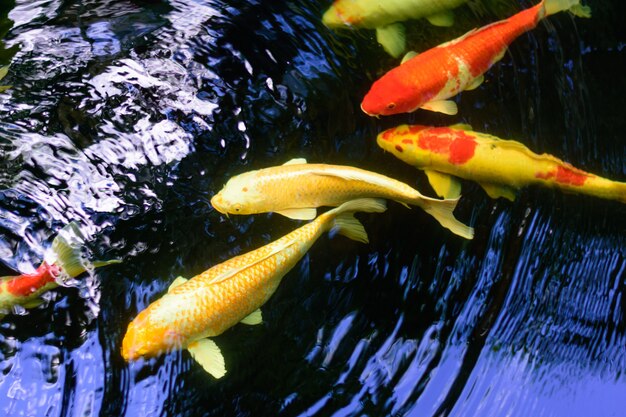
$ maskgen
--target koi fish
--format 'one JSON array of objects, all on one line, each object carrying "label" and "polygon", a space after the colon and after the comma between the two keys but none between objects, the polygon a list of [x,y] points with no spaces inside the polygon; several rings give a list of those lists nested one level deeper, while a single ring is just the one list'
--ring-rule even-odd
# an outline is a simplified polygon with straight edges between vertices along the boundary
[{"label": "koi fish", "polygon": [[473,90],[483,82],[485,72],[503,57],[509,44],[520,35],[535,27],[542,18],[566,10],[580,17],[590,17],[591,12],[588,7],[580,5],[578,0],[545,0],[540,3],[509,18],[469,32],[456,39],[438,46],[420,54],[411,53],[407,54],[400,65],[388,72],[375,82],[361,103],[362,111],[371,116],[390,115],[415,111],[420,108],[452,115],[458,113],[456,102],[447,99],[465,90]]},{"label": "koi fish", "polygon": [[456,177],[477,181],[491,198],[502,197],[514,201],[517,190],[525,186],[535,184],[607,199],[611,199],[626,203],[626,183],[609,180],[581,170],[551,155],[534,153],[521,143],[510,140],[503,140],[487,134],[472,131],[469,125],[455,125],[448,127],[431,127],[416,125],[402,125],[382,132],[377,138],[377,143],[384,150],[390,152],[403,161],[424,170],[435,192],[441,197],[452,198],[460,194],[461,185]]},{"label": "koi fish", "polygon": [[445,27],[452,26],[454,19],[451,10],[467,2],[469,0],[336,0],[324,14],[322,20],[325,25],[330,28],[353,27],[371,29],[376,29],[377,40],[391,56],[398,57],[405,49],[405,30],[403,25],[397,22],[413,19],[426,18],[432,25]]},{"label": "koi fish", "polygon": [[46,254],[42,263],[34,272],[15,276],[0,277],[0,319],[17,305],[26,308],[34,308],[43,303],[40,295],[59,286],[65,286],[68,279],[76,277],[87,270],[91,266],[96,267],[121,262],[117,260],[91,262],[89,266],[82,253],[85,239],[76,223],[72,222],[65,226],[54,239],[50,249]]},{"label": "koi fish", "polygon": [[216,210],[224,214],[255,214],[267,212],[276,212],[292,219],[309,220],[316,217],[316,207],[325,206],[338,206],[343,203],[358,198],[383,198],[396,201],[406,206],[411,205],[418,206],[436,219],[441,225],[454,233],[467,239],[473,238],[473,229],[457,220],[453,215],[458,199],[441,200],[425,197],[416,190],[406,184],[376,173],[347,166],[320,164],[307,164],[306,159],[296,158],[283,165],[249,172],[231,178],[220,192],[211,199],[211,203]]},{"label": "koi fish", "polygon": [[358,199],[346,203],[321,215],[311,222],[267,245],[219,264],[188,280],[180,277],[173,282],[164,296],[151,304],[130,323],[122,343],[122,356],[127,362],[143,357],[152,357],[173,349],[186,349],[205,370],[218,379],[226,373],[225,361],[218,346],[209,337],[216,336],[240,322],[251,325],[259,324],[263,321],[259,308],[272,296],[286,273],[291,270],[323,233],[331,230],[357,241],[367,243],[368,237],[361,223],[353,216],[354,212],[384,212],[386,208],[384,200],[368,199]]}]

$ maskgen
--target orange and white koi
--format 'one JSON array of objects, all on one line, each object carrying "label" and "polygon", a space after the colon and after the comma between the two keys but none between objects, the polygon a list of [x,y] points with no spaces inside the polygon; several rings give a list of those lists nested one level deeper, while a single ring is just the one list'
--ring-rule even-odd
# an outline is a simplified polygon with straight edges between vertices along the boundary
[{"label": "orange and white koi", "polygon": [[459,195],[461,186],[457,177],[478,182],[491,198],[503,197],[513,201],[519,188],[530,185],[538,185],[560,189],[564,191],[585,194],[626,203],[626,183],[609,180],[581,170],[551,155],[534,153],[521,143],[510,140],[503,140],[487,134],[472,131],[469,125],[455,125],[448,127],[431,127],[416,125],[402,125],[385,131],[378,135],[377,142],[380,147],[407,163],[425,171],[431,184],[438,195],[444,197],[454,197]]},{"label": "orange and white koi", "polygon": [[42,263],[34,272],[15,276],[0,277],[0,318],[17,306],[25,308],[33,308],[42,304],[41,295],[46,292],[66,283],[67,279],[76,277],[91,267],[101,266],[120,262],[117,260],[88,262],[82,252],[85,239],[76,223],[72,222],[62,229],[53,241],[50,249],[46,254]]},{"label": "orange and white koi", "polygon": [[327,27],[335,29],[345,27],[376,29],[377,40],[390,55],[397,57],[405,50],[405,28],[400,22],[407,20],[425,18],[433,25],[447,27],[453,24],[454,18],[451,10],[467,2],[469,0],[335,0],[323,16],[322,21]]},{"label": "orange and white koi", "polygon": [[484,80],[483,74],[493,65],[502,58],[510,43],[523,33],[535,27],[542,18],[567,9],[577,16],[590,17],[590,9],[579,4],[579,0],[545,0],[540,3],[509,18],[469,32],[454,40],[440,45],[420,54],[408,53],[401,65],[388,72],[375,82],[361,103],[362,110],[370,116],[388,115],[411,112],[420,108],[450,114],[457,114],[456,102],[447,99],[463,91],[477,88]]},{"label": "orange and white koi", "polygon": [[216,336],[238,323],[259,324],[262,320],[259,308],[272,296],[286,273],[293,268],[322,234],[331,229],[359,242],[368,242],[368,237],[361,223],[353,216],[353,212],[382,212],[386,209],[384,200],[360,199],[345,203],[334,209],[322,214],[313,221],[267,245],[219,264],[188,280],[180,277],[174,281],[165,295],[151,304],[130,323],[122,343],[122,355],[127,362],[142,357],[151,357],[173,349],[187,349],[206,371],[218,379],[226,373],[224,358],[216,344],[209,337]]},{"label": "orange and white koi", "polygon": [[473,238],[473,229],[457,220],[453,215],[458,199],[441,200],[425,197],[413,188],[401,182],[376,173],[348,166],[321,164],[307,164],[306,159],[296,158],[283,165],[248,172],[231,178],[220,192],[211,199],[211,203],[215,209],[225,214],[254,214],[268,212],[275,212],[294,219],[313,219],[316,215],[316,208],[322,206],[337,206],[347,201],[359,198],[383,198],[393,200],[405,205],[414,205],[421,208],[436,219],[441,225],[456,234],[468,239]]}]

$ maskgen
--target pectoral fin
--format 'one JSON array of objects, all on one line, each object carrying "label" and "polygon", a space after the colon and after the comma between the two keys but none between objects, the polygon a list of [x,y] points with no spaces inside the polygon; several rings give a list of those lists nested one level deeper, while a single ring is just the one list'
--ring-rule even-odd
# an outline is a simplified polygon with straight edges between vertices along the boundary
[{"label": "pectoral fin", "polygon": [[307,160],[304,158],[296,158],[292,159],[283,164],[284,165],[304,164],[307,164]]},{"label": "pectoral fin", "polygon": [[479,87],[484,81],[484,77],[485,76],[481,75],[477,77],[472,81],[472,83],[464,90],[468,91],[473,90]]},{"label": "pectoral fin", "polygon": [[295,209],[285,209],[276,212],[289,218],[297,220],[311,220],[315,218],[317,213],[315,208],[299,208]]},{"label": "pectoral fin", "polygon": [[429,182],[439,197],[450,199],[458,198],[461,193],[461,183],[454,177],[450,175],[436,171],[428,170],[424,171],[428,178]]},{"label": "pectoral fin", "polygon": [[454,21],[454,14],[450,11],[445,11],[426,17],[426,18],[432,25],[436,26],[445,27],[449,27],[453,25]]},{"label": "pectoral fin", "polygon": [[184,279],[181,275],[174,280],[168,288],[168,292],[172,291],[175,288],[183,284],[189,280],[185,278]]},{"label": "pectoral fin", "polygon": [[252,313],[243,319],[242,318],[241,323],[249,325],[255,325],[262,324],[262,314],[260,309],[258,309]]},{"label": "pectoral fin", "polygon": [[401,64],[403,64],[407,61],[413,58],[418,55],[418,53],[414,51],[409,51],[409,52],[405,54],[405,55],[402,59]]},{"label": "pectoral fin", "polygon": [[203,368],[203,369],[214,377],[218,379],[222,377],[226,374],[225,360],[219,348],[215,343],[215,342],[209,339],[201,339],[188,345],[187,349],[191,355]]},{"label": "pectoral fin", "polygon": [[481,186],[490,197],[496,199],[502,197],[507,199],[511,201],[514,201],[516,197],[516,193],[514,189],[510,187],[506,186],[489,183],[479,183]]},{"label": "pectoral fin", "polygon": [[378,43],[383,46],[385,51],[395,58],[399,57],[405,49],[406,44],[405,29],[401,23],[395,23],[386,26],[377,28],[376,31],[376,35]]},{"label": "pectoral fin", "polygon": [[450,100],[438,100],[436,101],[432,101],[424,104],[420,107],[423,109],[436,112],[440,112],[449,115],[456,115],[458,112],[458,108],[455,102]]},{"label": "pectoral fin", "polygon": [[8,72],[9,68],[8,64],[7,66],[0,67],[0,80],[6,76]]}]

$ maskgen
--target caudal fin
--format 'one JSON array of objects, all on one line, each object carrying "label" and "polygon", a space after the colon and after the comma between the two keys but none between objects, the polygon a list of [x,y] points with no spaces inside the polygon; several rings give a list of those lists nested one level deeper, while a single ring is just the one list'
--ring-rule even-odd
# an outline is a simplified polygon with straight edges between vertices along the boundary
[{"label": "caudal fin", "polygon": [[77,222],[71,222],[58,232],[51,245],[51,251],[46,257],[46,261],[50,264],[54,264],[60,267],[63,273],[59,277],[59,285],[66,284],[65,280],[69,277],[72,278],[77,276],[84,272],[89,268],[102,266],[121,262],[120,260],[98,261],[89,262],[86,257],[84,245],[85,245],[85,238],[80,229]]},{"label": "caudal fin", "polygon": [[455,218],[453,212],[458,202],[458,198],[456,199],[435,200],[424,203],[420,203],[420,205],[426,212],[432,216],[444,227],[450,230],[455,234],[467,239],[472,239],[474,235],[474,229],[471,227],[466,225]]},{"label": "caudal fin", "polygon": [[580,0],[544,0],[544,8],[546,15],[551,15],[566,10],[578,17],[589,18],[591,17],[591,10],[589,6],[584,6],[580,4]]},{"label": "caudal fin", "polygon": [[364,243],[368,243],[368,237],[363,225],[352,215],[356,212],[373,212],[380,213],[386,211],[386,200],[367,198],[349,201],[338,207],[324,214],[325,215],[336,216],[332,223],[332,231],[345,236],[353,240]]}]

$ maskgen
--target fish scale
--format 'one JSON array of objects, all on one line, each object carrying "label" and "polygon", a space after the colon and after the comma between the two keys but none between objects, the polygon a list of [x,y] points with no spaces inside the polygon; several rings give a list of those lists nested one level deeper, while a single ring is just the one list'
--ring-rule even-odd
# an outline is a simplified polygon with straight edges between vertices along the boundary
[{"label": "fish scale", "polygon": [[[268,300],[275,291],[283,277],[306,253],[319,236],[333,226],[335,219],[352,203],[346,203],[340,207],[323,214],[313,221],[288,234],[274,242],[248,253],[233,258],[215,266],[180,285],[172,287],[166,294],[143,311],[130,323],[122,344],[122,355],[128,360],[136,359],[140,356],[152,356],[171,349],[189,347],[203,338],[218,335],[239,322],[256,310]],[[384,204],[376,200],[361,200],[375,202],[374,207],[364,206],[368,211],[384,211]]]}]

